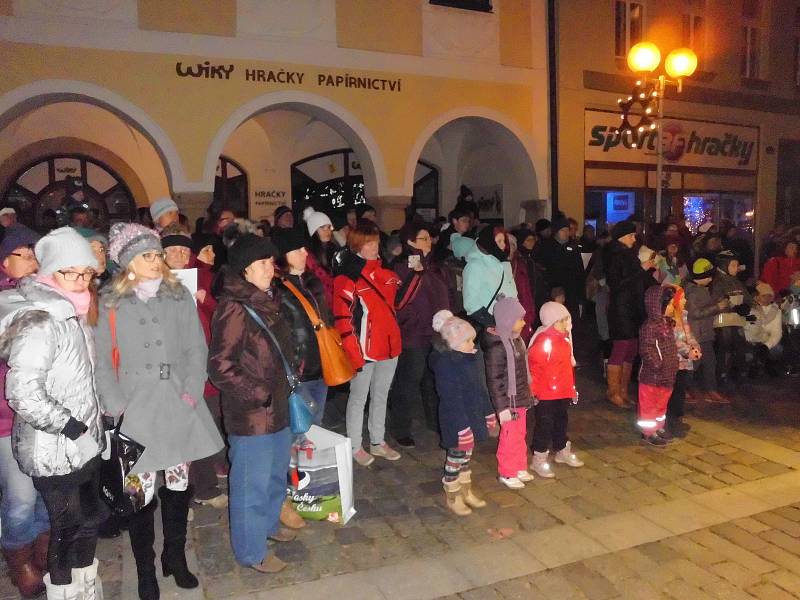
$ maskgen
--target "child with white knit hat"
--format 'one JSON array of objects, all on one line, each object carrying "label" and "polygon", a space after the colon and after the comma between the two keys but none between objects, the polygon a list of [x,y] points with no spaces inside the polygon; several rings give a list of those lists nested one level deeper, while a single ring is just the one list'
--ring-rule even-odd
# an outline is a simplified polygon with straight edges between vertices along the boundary
[{"label": "child with white knit hat", "polygon": [[476,440],[485,440],[488,436],[483,409],[488,400],[485,386],[481,382],[482,361],[476,353],[475,342],[476,331],[468,322],[456,317],[448,310],[441,310],[434,315],[432,323],[434,331],[438,332],[440,337],[434,339],[434,348],[429,360],[433,372],[440,401],[438,409],[441,434],[441,446],[447,450],[443,483],[448,508],[457,515],[464,516],[471,514],[471,508],[482,508],[487,504],[472,492],[470,462]]}]

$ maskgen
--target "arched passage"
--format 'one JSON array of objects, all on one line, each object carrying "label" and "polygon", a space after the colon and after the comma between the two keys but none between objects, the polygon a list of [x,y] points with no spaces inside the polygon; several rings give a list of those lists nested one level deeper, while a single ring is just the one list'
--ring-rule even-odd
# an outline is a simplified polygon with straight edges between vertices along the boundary
[{"label": "arched passage", "polygon": [[520,209],[539,205],[543,215],[545,202],[530,202],[544,197],[541,180],[533,161],[533,142],[515,124],[491,111],[476,108],[461,110],[441,116],[427,126],[418,138],[407,161],[404,189],[413,189],[418,177],[424,176],[425,171],[419,168],[418,160],[437,167],[440,177],[440,214],[445,214],[455,206],[461,184],[470,187],[481,208],[481,219],[486,220],[503,220],[508,226],[518,222],[523,218]]},{"label": "arched passage", "polygon": [[[271,216],[276,206],[284,204],[301,208],[305,198],[292,198],[292,189],[299,189],[292,181],[293,166],[301,165],[310,179],[317,183],[359,180],[363,185],[347,188],[356,191],[360,198],[379,195],[386,186],[386,175],[380,150],[370,131],[350,112],[325,98],[301,92],[276,92],[259,97],[236,110],[218,131],[209,147],[204,168],[204,183],[213,176],[220,154],[236,160],[248,174],[250,199],[250,217],[256,219]],[[326,160],[316,161],[306,160],[319,155],[327,155]],[[338,154],[330,151],[346,150]],[[350,157],[346,165],[343,157]]]},{"label": "arched passage", "polygon": [[[157,155],[167,180],[167,190],[194,191],[203,186],[187,182],[181,159],[172,141],[164,131],[145,111],[120,95],[105,88],[82,81],[62,80],[43,80],[17,88],[0,97],[0,131],[4,131],[15,123],[25,122],[25,116],[55,104],[78,104],[98,108],[116,117],[120,123],[133,131],[147,143]],[[60,135],[76,137],[92,142],[97,140],[87,139],[88,135],[74,135],[70,133],[50,132],[49,137]],[[84,124],[83,132],[101,132],[99,127],[92,127],[91,119]],[[0,156],[8,156],[4,152]]]}]

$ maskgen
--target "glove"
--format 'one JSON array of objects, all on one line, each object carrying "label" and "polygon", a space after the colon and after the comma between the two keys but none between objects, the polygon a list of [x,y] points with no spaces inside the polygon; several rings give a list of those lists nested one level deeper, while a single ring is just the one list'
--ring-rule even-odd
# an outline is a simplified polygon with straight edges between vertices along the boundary
[{"label": "glove", "polygon": [[747,317],[748,316],[750,312],[750,307],[745,304],[741,304],[736,306],[733,309],[737,314],[743,317]]},{"label": "glove", "polygon": [[510,410],[511,409],[504,409],[498,414],[498,418],[501,424],[509,421],[512,420],[512,414]]},{"label": "glove", "polygon": [[181,394],[181,400],[191,408],[195,408],[197,404],[197,402],[189,393],[185,392]]},{"label": "glove", "polygon": [[87,432],[82,435],[74,442],[79,452],[81,460],[81,464],[85,464],[100,453],[100,447],[90,433]]}]

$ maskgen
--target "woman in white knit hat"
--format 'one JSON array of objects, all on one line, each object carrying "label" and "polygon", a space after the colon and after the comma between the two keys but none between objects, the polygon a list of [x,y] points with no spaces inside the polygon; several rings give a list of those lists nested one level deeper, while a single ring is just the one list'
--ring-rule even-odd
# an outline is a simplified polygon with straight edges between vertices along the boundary
[{"label": "woman in white knit hat", "polygon": [[335,256],[342,248],[334,237],[334,232],[332,222],[328,215],[321,211],[317,211],[312,207],[307,207],[303,212],[303,218],[306,223],[310,240],[307,247],[309,254],[307,261],[307,269],[322,281],[325,292],[327,304],[331,307],[333,300],[333,268]]},{"label": "woman in white knit hat", "polygon": [[50,516],[51,534],[47,556],[47,574],[44,578],[48,598],[102,598],[102,587],[97,573],[98,562],[95,558],[97,529],[108,513],[99,497],[100,452],[103,439],[99,405],[93,382],[93,336],[91,326],[97,317],[96,298],[90,287],[98,265],[89,243],[72,228],[64,227],[53,231],[36,243],[35,252],[40,267],[37,275],[22,279],[17,288],[0,294],[0,347],[10,369],[6,377],[6,397],[14,413],[12,450],[21,470],[32,477],[35,487],[41,494]]}]

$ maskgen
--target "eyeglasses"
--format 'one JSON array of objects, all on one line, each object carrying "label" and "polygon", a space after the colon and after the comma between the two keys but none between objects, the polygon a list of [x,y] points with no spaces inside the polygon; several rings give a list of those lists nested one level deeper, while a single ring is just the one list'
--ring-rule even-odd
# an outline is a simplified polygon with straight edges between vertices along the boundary
[{"label": "eyeglasses", "polygon": [[30,252],[14,252],[10,253],[11,256],[15,256],[23,259],[33,261],[31,260],[36,260],[35,255],[34,253],[29,251]]},{"label": "eyeglasses", "polygon": [[89,281],[90,283],[95,276],[95,272],[93,270],[89,270],[82,273],[77,272],[73,271],[58,271],[63,277],[65,281],[74,282],[80,279],[84,281]]},{"label": "eyeglasses", "polygon": [[145,262],[152,263],[158,259],[162,259],[163,261],[164,256],[164,252],[160,252],[148,251],[150,252],[145,252],[141,254],[141,255]]},{"label": "eyeglasses", "polygon": [[429,236],[427,235],[425,236],[419,236],[415,238],[415,241],[430,241],[433,239]]}]

